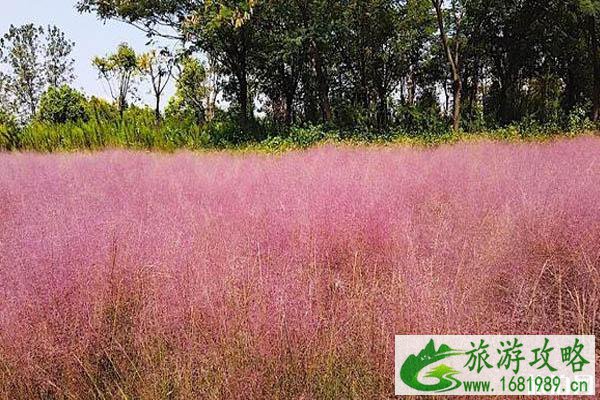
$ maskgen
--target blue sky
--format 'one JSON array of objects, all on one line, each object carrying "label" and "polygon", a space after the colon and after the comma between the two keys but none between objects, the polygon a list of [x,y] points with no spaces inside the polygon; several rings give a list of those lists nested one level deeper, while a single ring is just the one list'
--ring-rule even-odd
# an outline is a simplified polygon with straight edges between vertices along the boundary
[{"label": "blue sky", "polygon": [[[3,35],[11,24],[18,25],[31,22],[40,25],[55,25],[62,29],[70,39],[77,42],[72,56],[75,60],[75,72],[77,76],[74,86],[85,91],[88,95],[94,95],[108,98],[109,94],[104,84],[97,78],[97,74],[91,64],[92,58],[97,55],[104,55],[117,47],[118,43],[127,42],[137,51],[142,51],[146,49],[145,45],[148,40],[142,32],[126,24],[112,21],[104,23],[91,14],[79,14],[75,8],[76,0],[7,0],[2,2],[2,8],[0,12],[0,31]],[[149,88],[144,85],[139,88],[139,94],[147,103],[152,97],[147,93]],[[173,90],[172,85],[166,94],[168,96],[172,94]]]}]

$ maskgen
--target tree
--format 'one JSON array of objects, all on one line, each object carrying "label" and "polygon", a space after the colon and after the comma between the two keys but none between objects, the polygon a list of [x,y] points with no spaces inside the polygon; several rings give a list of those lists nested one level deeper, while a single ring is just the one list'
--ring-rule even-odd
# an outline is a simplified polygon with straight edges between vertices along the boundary
[{"label": "tree", "polygon": [[270,6],[261,8],[261,18],[257,21],[256,32],[256,38],[258,42],[255,63],[256,79],[258,88],[266,97],[264,106],[275,123],[290,126],[297,117],[296,102],[299,95],[301,78],[306,69],[307,56],[306,45],[306,36],[300,24],[300,13],[296,3],[285,1],[274,1]]},{"label": "tree", "polygon": [[583,15],[583,23],[588,33],[589,49],[590,56],[592,60],[593,72],[592,111],[592,120],[597,122],[600,121],[600,26],[600,0],[577,0],[577,3]]},{"label": "tree", "polygon": [[23,120],[26,120],[35,115],[39,99],[45,83],[42,71],[43,67],[41,60],[41,38],[43,34],[43,29],[32,24],[28,24],[19,27],[11,26],[2,39],[2,46],[5,50],[3,60],[11,70],[11,74],[7,76],[9,80],[8,86],[12,99],[15,103]]},{"label": "tree", "polygon": [[[187,56],[202,53],[210,63],[199,88],[206,91],[201,112],[203,120],[213,114],[216,92],[207,84],[206,73],[223,81],[221,94],[237,115],[237,128],[247,133],[255,124],[254,109],[258,103],[266,119],[277,129],[298,124],[326,124],[344,131],[372,131],[385,132],[398,127],[412,129],[407,121],[421,121],[415,125],[438,131],[448,129],[446,118],[438,111],[445,106],[445,115],[451,115],[453,131],[470,130],[507,125],[527,119],[544,124],[564,124],[568,112],[590,106],[591,118],[600,119],[600,43],[598,31],[600,0],[503,1],[499,0],[200,0],[179,1],[167,0],[123,1],[119,0],[79,0],[79,11],[97,13],[101,18],[124,21],[145,31],[151,38],[159,36],[180,41]],[[182,89],[172,104],[184,105]],[[445,103],[440,105],[440,88],[444,91]]]},{"label": "tree", "polygon": [[[453,121],[453,130],[456,132],[460,130],[462,85],[461,67],[462,33],[462,19],[464,15],[464,9],[461,0],[451,0],[451,11],[453,19],[453,30],[448,29],[445,19],[443,0],[432,0],[436,15],[441,43],[443,47],[451,73],[453,85],[453,111],[452,115]],[[453,36],[449,37],[449,32],[453,32]]]},{"label": "tree", "polygon": [[161,118],[161,98],[171,78],[175,62],[173,54],[168,49],[163,49],[159,51],[152,50],[139,56],[138,64],[141,72],[149,77],[155,99],[155,113],[156,121],[159,122]]},{"label": "tree", "polygon": [[100,77],[106,81],[111,96],[117,105],[121,119],[122,119],[124,112],[128,105],[127,99],[132,89],[133,79],[138,72],[138,58],[134,50],[127,43],[121,43],[118,47],[116,52],[105,57],[95,57],[92,64],[97,68]]},{"label": "tree", "polygon": [[12,150],[20,148],[19,126],[17,121],[14,115],[4,109],[0,108],[0,149]]},{"label": "tree", "polygon": [[256,9],[256,0],[230,0],[228,1],[205,2],[205,7],[202,13],[196,13],[189,24],[183,26],[183,33],[189,38],[213,60],[218,64],[221,72],[229,77],[227,88],[233,93],[232,100],[238,115],[238,124],[243,132],[249,132],[251,128],[251,122],[254,118],[254,102],[250,95],[250,78],[253,68],[253,63],[256,51],[255,28],[257,17],[260,13]]},{"label": "tree", "polygon": [[[12,87],[11,76],[1,71],[0,72],[0,111],[12,114],[16,113],[15,104],[12,98]],[[2,50],[0,47],[0,59],[2,59]]]},{"label": "tree", "polygon": [[588,65],[587,47],[581,14],[574,5],[574,1],[552,0],[542,2],[489,0],[471,0],[467,3],[465,23],[469,38],[464,53],[463,83],[468,97],[473,97],[473,89],[480,85],[486,85],[483,110],[487,120],[494,125],[505,125],[527,118],[536,120],[542,123],[560,122],[561,115],[586,103],[592,97],[588,80],[592,75]]},{"label": "tree", "polygon": [[190,51],[202,49],[222,66],[222,71],[230,77],[230,83],[235,93],[234,99],[238,110],[238,123],[245,132],[250,129],[249,123],[252,118],[253,104],[249,98],[249,77],[251,68],[250,61],[253,48],[253,17],[257,0],[218,0],[204,1],[200,0],[183,2],[170,0],[149,0],[138,2],[132,8],[131,3],[112,0],[80,0],[77,5],[79,12],[96,12],[101,18],[123,20],[143,30],[150,36],[159,36],[178,40],[192,44]]},{"label": "tree", "polygon": [[433,21],[430,15],[431,6],[428,0],[410,0],[405,3],[392,0],[352,0],[343,8],[338,49],[341,51],[339,72],[344,76],[341,90],[350,92],[346,95],[352,99],[352,108],[362,110],[370,125],[382,131],[388,129],[389,119],[389,106],[393,93],[405,76],[410,81],[409,92],[410,103],[414,103],[417,89],[415,75],[418,71],[422,55],[422,49],[427,47],[432,38],[433,30]]},{"label": "tree", "polygon": [[45,48],[45,58],[44,65],[46,73],[48,85],[54,87],[72,83],[75,77],[73,67],[74,61],[70,56],[75,45],[75,43],[66,38],[65,33],[55,26],[47,26],[47,38]]},{"label": "tree", "polygon": [[38,119],[45,122],[57,124],[61,124],[69,122],[74,122],[82,120],[87,120],[88,116],[86,110],[86,99],[84,95],[67,85],[63,85],[59,87],[50,86],[46,92],[41,97],[38,115]]},{"label": "tree", "polygon": [[217,100],[222,88],[222,78],[219,72],[217,63],[210,57],[208,57],[207,64],[205,69],[206,73],[206,83],[205,87],[206,91],[206,99],[207,97],[206,105],[205,120],[210,123],[214,118],[217,110]]},{"label": "tree", "polygon": [[340,20],[339,17],[341,13],[339,1],[311,0],[294,0],[295,4],[299,8],[302,28],[306,31],[306,46],[311,65],[314,72],[320,110],[323,122],[327,123],[331,121],[333,117],[333,110],[331,105],[329,67],[335,64],[331,62],[336,44],[334,35],[337,29],[337,24]]},{"label": "tree", "polygon": [[46,31],[41,27],[29,24],[17,27],[11,25],[8,32],[0,40],[0,63],[5,64],[6,73],[1,73],[0,81],[4,81],[0,86],[2,101],[9,105],[20,116],[21,122],[26,122],[36,114],[40,97],[46,87],[73,82],[74,77],[72,65],[74,61],[70,57],[74,44],[68,40],[60,29],[54,26],[49,26]]},{"label": "tree", "polygon": [[206,108],[209,102],[209,92],[206,82],[207,75],[204,66],[197,59],[190,57],[185,57],[181,63],[181,71],[177,79],[175,96],[171,99],[168,109],[168,114],[175,116],[192,116],[197,123],[202,123],[205,119]]}]

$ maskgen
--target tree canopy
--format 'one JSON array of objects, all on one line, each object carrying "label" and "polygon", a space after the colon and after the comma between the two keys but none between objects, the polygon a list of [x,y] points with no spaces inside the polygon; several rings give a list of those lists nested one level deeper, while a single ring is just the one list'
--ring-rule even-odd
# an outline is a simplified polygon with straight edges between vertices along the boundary
[{"label": "tree canopy", "polygon": [[[185,0],[79,0],[76,6],[80,12],[96,14],[100,19],[122,21],[138,28],[148,35],[148,45],[139,54],[126,42],[91,61],[101,79],[105,81],[113,104],[108,105],[85,98],[92,116],[118,114],[116,125],[125,123],[127,110],[139,103],[139,89],[145,87],[153,98],[151,109],[132,108],[130,118],[139,118],[134,131],[151,120],[152,129],[165,129],[169,138],[174,129],[169,123],[193,124],[178,131],[202,130],[202,141],[255,142],[294,135],[302,128],[312,138],[314,132],[335,132],[343,137],[442,136],[450,132],[478,132],[514,126],[564,130],[600,122],[600,0],[518,0]],[[64,121],[63,114],[77,114],[83,100],[68,86],[74,79],[72,52],[75,45],[59,28],[28,25],[12,26],[0,39],[0,110],[4,127],[23,126],[36,119],[44,92],[44,121]],[[175,95],[165,100],[169,83],[174,82]]]},{"label": "tree canopy", "polygon": [[157,0],[130,1],[112,0],[81,0],[78,4],[79,11],[97,13],[101,18],[125,21],[145,31],[150,37],[161,36],[178,40],[191,52],[201,52],[216,62],[220,73],[226,77],[225,93],[239,117],[239,123],[245,130],[254,117],[257,98],[263,98],[262,107],[275,122],[288,126],[297,123],[325,123],[343,127],[365,127],[382,130],[389,129],[401,116],[397,110],[427,104],[433,97],[456,130],[467,129],[473,124],[501,125],[528,118],[535,118],[548,122],[576,107],[588,107],[590,117],[597,121],[600,116],[600,61],[597,29],[600,6],[597,0],[565,0],[507,2],[498,0],[355,0],[187,1]]}]

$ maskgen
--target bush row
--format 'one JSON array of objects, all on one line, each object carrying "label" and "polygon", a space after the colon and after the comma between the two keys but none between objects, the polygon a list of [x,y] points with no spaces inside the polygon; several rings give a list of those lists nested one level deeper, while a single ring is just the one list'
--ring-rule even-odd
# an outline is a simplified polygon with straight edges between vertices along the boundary
[{"label": "bush row", "polygon": [[367,127],[358,127],[347,129],[323,125],[282,127],[267,120],[254,120],[250,131],[242,131],[236,123],[234,112],[221,112],[210,122],[199,123],[194,116],[166,114],[161,121],[156,121],[155,114],[151,108],[129,107],[121,118],[115,108],[102,100],[92,99],[80,107],[67,111],[79,117],[75,118],[65,116],[65,112],[42,104],[40,116],[23,127],[11,116],[0,113],[0,151],[33,151],[44,152],[90,150],[100,150],[108,148],[171,151],[179,149],[197,150],[208,149],[255,149],[273,151],[309,147],[324,141],[337,141],[367,143],[394,143],[399,142],[422,145],[434,145],[474,138],[483,138],[503,140],[542,139],[560,135],[570,135],[598,129],[587,117],[585,108],[576,109],[558,122],[542,124],[534,119],[529,119],[504,127],[473,126],[466,132],[458,134],[451,132],[447,121],[438,114],[416,108],[405,108],[399,111],[396,128],[383,132]]}]

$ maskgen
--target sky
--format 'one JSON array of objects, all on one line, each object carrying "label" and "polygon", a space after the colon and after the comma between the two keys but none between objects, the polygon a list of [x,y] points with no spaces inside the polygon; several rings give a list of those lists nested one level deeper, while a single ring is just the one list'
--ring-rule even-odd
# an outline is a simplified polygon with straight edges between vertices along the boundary
[{"label": "sky", "polygon": [[[10,25],[19,25],[27,23],[33,23],[41,26],[55,25],[65,32],[66,36],[76,43],[72,56],[75,60],[75,73],[77,78],[73,86],[84,91],[88,95],[110,98],[107,86],[97,77],[97,73],[92,66],[91,61],[97,55],[103,56],[115,49],[120,43],[127,42],[137,51],[141,52],[149,49],[145,45],[148,41],[144,33],[135,28],[123,23],[111,21],[105,23],[92,14],[79,14],[75,8],[76,0],[0,0],[1,4],[0,19],[0,34],[7,32]],[[142,102],[152,104],[149,85],[141,85],[139,91]],[[172,81],[165,93],[167,99],[174,91]]]}]

